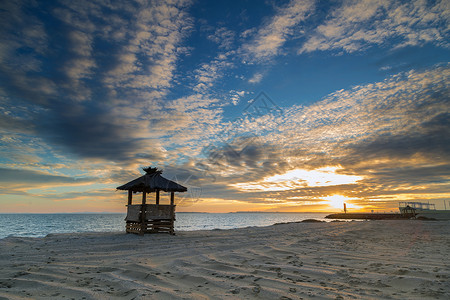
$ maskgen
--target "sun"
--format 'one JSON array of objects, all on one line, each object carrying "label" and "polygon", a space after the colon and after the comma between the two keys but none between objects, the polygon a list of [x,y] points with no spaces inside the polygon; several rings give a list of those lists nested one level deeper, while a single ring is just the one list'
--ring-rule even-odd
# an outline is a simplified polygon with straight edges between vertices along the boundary
[{"label": "sun", "polygon": [[335,194],[337,195],[326,196],[328,197],[322,197],[321,199],[328,201],[328,205],[334,208],[339,209],[344,209],[344,203],[346,203],[347,208],[356,208],[354,209],[361,208],[358,206],[347,202],[350,200],[355,200],[358,198],[352,198],[341,195]]}]

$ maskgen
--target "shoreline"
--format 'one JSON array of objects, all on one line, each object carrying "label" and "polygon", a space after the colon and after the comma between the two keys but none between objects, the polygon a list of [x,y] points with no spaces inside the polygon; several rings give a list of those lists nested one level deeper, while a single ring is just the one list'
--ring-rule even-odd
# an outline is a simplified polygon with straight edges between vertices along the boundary
[{"label": "shoreline", "polygon": [[[449,220],[443,220],[423,218],[418,219],[396,218],[388,219],[382,218],[326,218],[326,216],[323,220],[317,219],[304,219],[299,221],[277,222],[272,224],[266,225],[252,225],[240,227],[226,228],[212,228],[191,230],[175,229],[175,235],[178,233],[182,233],[210,231],[220,231],[235,230],[251,228],[262,228],[280,225],[304,223],[325,223],[348,222],[358,222],[381,221],[391,220],[392,221],[414,221],[421,222],[425,221],[438,222],[444,222]],[[129,234],[133,235],[133,233],[126,233],[125,229],[121,230],[107,231],[92,231],[58,232],[51,232],[47,234],[43,235],[39,235],[33,236],[27,234],[25,235],[11,235],[0,237],[0,242],[4,239],[11,238],[23,238],[38,239],[45,238],[49,236],[52,237],[56,235],[78,235],[91,234],[95,235],[112,234]],[[162,232],[161,235],[165,235]]]},{"label": "shoreline", "polygon": [[305,222],[221,230],[178,231],[176,236],[160,234],[140,236],[123,232],[63,234],[53,234],[40,238],[7,237],[0,242],[0,298],[15,299],[31,298],[36,299],[52,298],[101,299],[222,299],[226,298],[237,299],[300,299],[387,299],[449,299],[450,287],[446,285],[450,277],[450,267],[447,256],[450,251],[450,222],[425,222],[414,220],[384,220],[363,222]]},{"label": "shoreline", "polygon": [[[49,215],[6,215],[0,216],[0,224],[2,224],[2,228],[0,228],[0,239],[8,236],[39,237],[43,237],[50,233],[105,232],[124,231],[126,223],[124,222],[125,215],[119,214],[112,215],[68,214],[63,215],[59,214],[53,214]],[[281,222],[298,221],[309,218],[313,218],[325,220],[326,214],[249,214],[203,214],[179,213],[175,225],[175,231],[186,231],[197,230],[241,228],[251,226],[267,226]]]}]

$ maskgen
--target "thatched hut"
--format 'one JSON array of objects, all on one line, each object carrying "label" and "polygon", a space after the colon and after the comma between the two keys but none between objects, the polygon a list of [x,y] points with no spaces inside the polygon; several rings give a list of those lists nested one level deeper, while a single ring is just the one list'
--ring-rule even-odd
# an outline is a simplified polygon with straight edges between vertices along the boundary
[{"label": "thatched hut", "polygon": [[[118,190],[128,190],[128,199],[126,223],[126,232],[142,234],[147,233],[155,233],[164,232],[174,234],[175,209],[174,196],[174,192],[186,192],[187,188],[177,183],[167,179],[161,176],[162,171],[155,168],[148,167],[143,169],[146,174],[121,186],[117,187]],[[160,205],[160,191],[170,192],[170,205]],[[132,205],[133,193],[137,193],[142,192],[142,204]],[[156,204],[146,204],[146,194],[156,192]]]}]

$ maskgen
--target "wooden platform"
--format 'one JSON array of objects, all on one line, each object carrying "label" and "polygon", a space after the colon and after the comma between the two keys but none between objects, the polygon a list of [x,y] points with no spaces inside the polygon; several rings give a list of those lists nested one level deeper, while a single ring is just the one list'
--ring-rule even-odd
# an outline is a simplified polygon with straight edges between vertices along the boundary
[{"label": "wooden platform", "polygon": [[147,204],[143,205],[127,205],[126,230],[127,233],[145,234],[146,233],[168,233],[174,235],[175,205],[162,205]]},{"label": "wooden platform", "polygon": [[150,220],[142,223],[140,222],[128,222],[127,220],[126,227],[126,232],[129,233],[143,234],[148,233],[168,233],[174,236],[174,226],[172,220]]},{"label": "wooden platform", "polygon": [[338,213],[334,214],[331,214],[326,216],[325,218],[330,219],[347,219],[368,220],[378,220],[399,219],[408,219],[412,217],[413,216],[403,215],[399,213]]}]

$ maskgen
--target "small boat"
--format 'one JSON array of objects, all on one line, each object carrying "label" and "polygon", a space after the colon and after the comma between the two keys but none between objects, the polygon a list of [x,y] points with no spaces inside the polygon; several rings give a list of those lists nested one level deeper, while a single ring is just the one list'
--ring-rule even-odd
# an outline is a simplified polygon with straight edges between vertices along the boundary
[{"label": "small boat", "polygon": [[435,204],[426,203],[420,202],[399,202],[399,209],[401,214],[413,218],[419,218],[435,220],[450,220],[450,210],[439,210],[435,208]]}]

